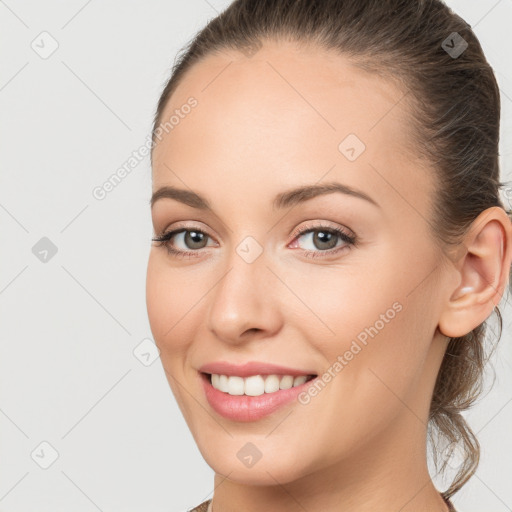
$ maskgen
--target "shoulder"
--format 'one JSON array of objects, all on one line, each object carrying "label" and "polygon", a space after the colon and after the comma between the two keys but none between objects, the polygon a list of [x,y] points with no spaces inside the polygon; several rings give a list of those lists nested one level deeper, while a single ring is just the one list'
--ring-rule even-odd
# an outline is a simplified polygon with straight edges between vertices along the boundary
[{"label": "shoulder", "polygon": [[211,499],[208,499],[195,507],[186,511],[181,511],[184,512],[210,512],[210,508],[209,506],[211,502]]}]

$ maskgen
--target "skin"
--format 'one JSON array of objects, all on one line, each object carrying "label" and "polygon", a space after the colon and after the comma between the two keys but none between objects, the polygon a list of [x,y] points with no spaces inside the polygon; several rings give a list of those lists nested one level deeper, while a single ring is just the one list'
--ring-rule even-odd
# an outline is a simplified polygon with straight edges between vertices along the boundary
[{"label": "skin", "polygon": [[[511,223],[502,208],[491,208],[478,216],[455,259],[436,244],[427,221],[434,192],[433,173],[411,151],[409,108],[397,86],[353,66],[345,57],[311,47],[267,42],[254,56],[231,51],[208,57],[189,70],[166,106],[164,120],[194,95],[199,104],[156,145],[153,154],[153,192],[168,185],[194,191],[208,199],[212,209],[204,211],[166,197],[155,202],[151,212],[155,235],[184,226],[207,233],[202,249],[186,243],[181,233],[170,243],[178,250],[196,250],[197,257],[175,258],[156,242],[151,247],[147,272],[147,307],[151,328],[169,384],[202,455],[215,473],[214,512],[277,510],[288,512],[299,510],[331,512],[378,511],[441,511],[448,510],[429,476],[426,461],[426,425],[434,384],[448,341],[447,336],[462,336],[487,319],[506,287],[512,256]],[[207,362],[223,360],[238,364],[253,360],[276,363],[323,374],[366,328],[373,325],[396,301],[403,307],[326,385],[307,405],[294,402],[253,423],[228,421],[209,407],[197,369]],[[318,196],[292,208],[272,209],[274,196],[293,187],[333,181],[361,190],[380,205],[337,192]],[[331,245],[315,245],[311,234],[293,235],[295,228],[309,228],[313,222],[318,233],[335,226],[357,235],[360,243],[352,247],[341,239]],[[337,147],[350,132],[363,141],[367,149],[351,163]],[[238,255],[236,248],[249,235],[257,240],[264,252],[250,264]],[[249,469],[236,456],[247,442],[253,442],[263,457]],[[305,257],[306,250],[318,253],[316,258]]]}]

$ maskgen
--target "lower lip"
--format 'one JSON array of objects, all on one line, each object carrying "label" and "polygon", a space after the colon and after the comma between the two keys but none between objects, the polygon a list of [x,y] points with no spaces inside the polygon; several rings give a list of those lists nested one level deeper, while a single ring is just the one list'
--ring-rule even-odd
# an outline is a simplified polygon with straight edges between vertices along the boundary
[{"label": "lower lip", "polygon": [[256,421],[271,414],[283,406],[291,402],[312,383],[316,380],[316,377],[298,386],[270,393],[265,393],[259,396],[237,395],[231,395],[216,389],[211,384],[209,375],[201,373],[201,376],[207,400],[210,405],[217,413],[226,418],[234,421],[247,422]]}]

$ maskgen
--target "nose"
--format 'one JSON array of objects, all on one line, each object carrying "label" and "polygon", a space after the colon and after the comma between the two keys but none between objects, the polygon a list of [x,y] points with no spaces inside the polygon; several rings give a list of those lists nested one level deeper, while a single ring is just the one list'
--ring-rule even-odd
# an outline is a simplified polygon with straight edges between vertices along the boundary
[{"label": "nose", "polygon": [[244,343],[250,339],[270,337],[278,333],[282,325],[283,312],[280,304],[279,281],[274,274],[268,267],[268,262],[264,252],[254,261],[250,262],[233,250],[228,260],[222,276],[209,294],[208,325],[210,332],[220,340],[233,345]]}]

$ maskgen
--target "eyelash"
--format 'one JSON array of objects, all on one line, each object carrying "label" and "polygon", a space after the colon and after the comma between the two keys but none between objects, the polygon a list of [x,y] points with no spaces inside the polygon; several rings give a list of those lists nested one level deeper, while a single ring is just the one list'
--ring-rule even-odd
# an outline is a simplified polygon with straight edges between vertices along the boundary
[{"label": "eyelash", "polygon": [[[346,245],[323,251],[319,250],[303,250],[304,257],[311,258],[325,257],[318,254],[325,254],[332,256],[343,250],[357,245],[358,241],[357,236],[349,234],[342,229],[337,227],[329,227],[320,225],[311,226],[293,233],[293,241],[300,236],[316,231],[325,232],[337,235]],[[159,243],[158,246],[165,246],[170,255],[177,258],[192,257],[196,257],[200,256],[200,250],[188,251],[174,249],[169,243],[172,237],[177,234],[191,231],[202,234],[209,237],[207,233],[199,229],[193,228],[179,228],[162,234],[152,240]]]}]

